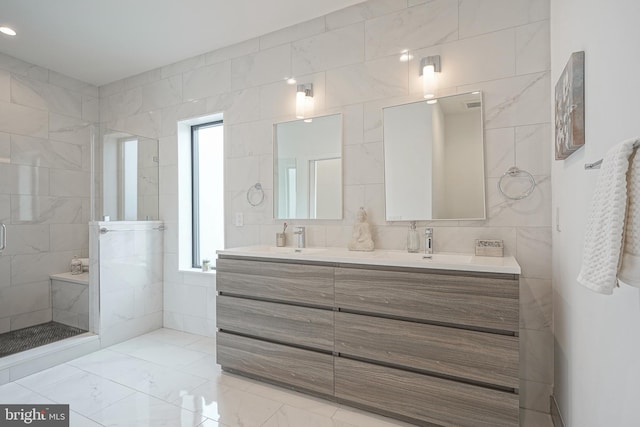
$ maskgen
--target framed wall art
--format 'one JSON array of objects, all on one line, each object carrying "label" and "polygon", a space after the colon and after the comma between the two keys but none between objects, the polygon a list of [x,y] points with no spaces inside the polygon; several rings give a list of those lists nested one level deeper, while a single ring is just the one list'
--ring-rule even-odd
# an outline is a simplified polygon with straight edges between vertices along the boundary
[{"label": "framed wall art", "polygon": [[585,144],[584,100],[585,96],[584,89],[584,51],[571,53],[572,54],[555,87],[555,160],[564,160],[570,155]]}]

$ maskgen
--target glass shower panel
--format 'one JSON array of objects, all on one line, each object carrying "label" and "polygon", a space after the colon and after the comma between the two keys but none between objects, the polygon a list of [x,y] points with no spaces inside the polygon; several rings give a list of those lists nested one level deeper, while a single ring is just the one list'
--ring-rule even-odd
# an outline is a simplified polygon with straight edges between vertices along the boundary
[{"label": "glass shower panel", "polygon": [[[94,125],[79,118],[66,117],[64,121],[56,115],[53,120],[41,123],[48,132],[26,131],[20,124],[7,121],[0,124],[0,357],[66,338],[89,330],[88,272],[71,277],[70,264],[74,257],[87,258],[89,254],[89,235],[88,223],[91,209],[90,158],[94,133]],[[30,121],[41,116],[41,112],[21,106]],[[20,79],[14,84],[22,84]]]},{"label": "glass shower panel", "polygon": [[96,158],[96,179],[97,207],[95,220],[130,221],[157,220],[159,216],[159,209],[158,186],[159,182],[158,159],[158,140],[118,131],[104,129],[102,133],[101,146],[95,151],[100,158]]}]

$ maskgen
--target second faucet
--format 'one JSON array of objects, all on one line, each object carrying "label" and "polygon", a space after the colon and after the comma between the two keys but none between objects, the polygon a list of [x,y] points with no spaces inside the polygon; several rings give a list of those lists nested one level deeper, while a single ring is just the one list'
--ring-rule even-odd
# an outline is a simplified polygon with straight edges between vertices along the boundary
[{"label": "second faucet", "polygon": [[433,254],[433,228],[425,228],[425,254]]},{"label": "second faucet", "polygon": [[301,226],[297,226],[294,228],[294,232],[293,234],[297,235],[297,248],[302,249],[300,248],[305,248],[305,227]]}]

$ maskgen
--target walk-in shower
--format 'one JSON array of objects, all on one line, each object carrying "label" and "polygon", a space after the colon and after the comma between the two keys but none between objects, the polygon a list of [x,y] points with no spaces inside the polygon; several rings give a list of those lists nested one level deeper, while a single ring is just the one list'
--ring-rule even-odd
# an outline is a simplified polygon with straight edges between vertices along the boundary
[{"label": "walk-in shower", "polygon": [[[50,111],[51,117],[41,124],[44,128],[30,129],[29,124],[42,113],[37,109],[22,106],[22,91],[31,91],[32,95],[41,84],[24,77],[11,74],[12,89],[16,94],[7,108],[25,112],[15,123],[0,120],[0,358],[9,355],[90,331],[89,311],[88,273],[74,278],[68,286],[64,277],[57,282],[59,286],[52,286],[52,275],[69,272],[73,257],[89,258],[89,233],[88,226],[91,202],[90,155],[95,129],[93,124],[78,118],[62,117]],[[45,93],[36,93],[51,102]],[[59,102],[68,102],[63,93]]]},{"label": "walk-in shower", "polygon": [[90,236],[89,221],[141,221],[158,219],[158,140],[109,129],[100,129],[91,123],[79,122],[72,138],[66,142],[43,138],[37,139],[11,134],[5,146],[6,157],[0,158],[0,358],[86,332],[99,333],[98,298],[99,280],[91,276],[98,274],[94,260],[85,263],[85,274],[75,275],[70,274],[70,263],[74,257],[89,259]]}]

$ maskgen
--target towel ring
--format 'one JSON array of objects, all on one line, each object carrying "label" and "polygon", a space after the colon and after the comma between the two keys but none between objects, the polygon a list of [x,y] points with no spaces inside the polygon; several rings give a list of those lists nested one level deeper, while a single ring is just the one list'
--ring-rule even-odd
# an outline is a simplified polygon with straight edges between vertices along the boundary
[{"label": "towel ring", "polygon": [[[535,178],[529,172],[522,170],[515,166],[513,166],[506,171],[498,181],[498,188],[501,194],[508,199],[513,200],[519,200],[523,199],[527,197],[532,193],[536,186]],[[507,176],[511,177],[526,176],[529,180],[530,184],[529,188],[524,191],[520,194],[514,196],[506,194],[502,186],[504,180]]]},{"label": "towel ring", "polygon": [[249,204],[254,207],[258,206],[262,204],[265,196],[264,191],[260,183],[256,183],[256,184],[250,187],[247,191],[246,197]]}]

